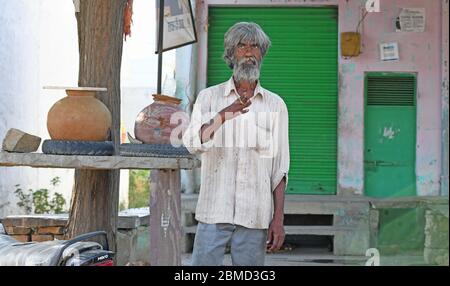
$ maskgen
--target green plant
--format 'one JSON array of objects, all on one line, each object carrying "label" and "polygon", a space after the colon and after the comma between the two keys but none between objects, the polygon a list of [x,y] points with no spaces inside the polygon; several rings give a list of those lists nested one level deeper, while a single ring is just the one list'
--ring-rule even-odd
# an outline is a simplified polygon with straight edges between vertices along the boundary
[{"label": "green plant", "polygon": [[46,214],[50,213],[51,209],[50,202],[49,204],[49,199],[48,190],[46,189],[40,189],[32,193],[34,209],[34,213],[37,214]]},{"label": "green plant", "polygon": [[[21,185],[17,183],[15,193],[19,200],[20,201],[16,204],[20,207],[24,209],[27,214],[34,212],[36,214],[59,214],[65,212],[65,207],[66,201],[60,193],[55,192],[50,200],[49,191],[50,190],[42,188],[35,191],[30,189],[26,192],[19,186]],[[55,176],[50,182],[53,187],[59,186],[60,182],[60,178]]]},{"label": "green plant", "polygon": [[146,170],[131,170],[129,177],[129,208],[135,208],[148,207],[149,205],[150,192],[149,183],[149,179],[150,171]]},{"label": "green plant", "polygon": [[16,184],[18,185],[15,185],[16,189],[15,193],[19,200],[19,201],[17,204],[19,207],[24,209],[27,214],[32,212],[32,190],[29,190],[29,193],[25,193],[21,187],[20,189],[20,184]]},{"label": "green plant", "polygon": [[65,209],[65,205],[66,201],[63,196],[59,193],[54,193],[53,197],[51,201],[51,205],[53,206],[53,210],[55,214],[63,213],[66,212]]}]

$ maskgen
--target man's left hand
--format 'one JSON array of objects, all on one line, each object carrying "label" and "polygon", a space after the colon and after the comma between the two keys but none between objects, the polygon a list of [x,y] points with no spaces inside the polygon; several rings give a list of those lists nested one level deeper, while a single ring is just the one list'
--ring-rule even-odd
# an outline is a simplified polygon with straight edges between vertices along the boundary
[{"label": "man's left hand", "polygon": [[267,240],[268,250],[272,252],[280,250],[284,242],[285,237],[285,233],[284,229],[283,220],[274,218],[271,223],[268,232],[268,238]]}]

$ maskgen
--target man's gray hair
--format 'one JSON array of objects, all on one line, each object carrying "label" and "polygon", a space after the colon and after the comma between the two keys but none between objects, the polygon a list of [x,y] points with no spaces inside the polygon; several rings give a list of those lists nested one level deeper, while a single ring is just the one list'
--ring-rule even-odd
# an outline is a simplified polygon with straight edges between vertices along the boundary
[{"label": "man's gray hair", "polygon": [[271,42],[269,38],[258,24],[251,22],[239,22],[233,26],[226,32],[224,41],[224,45],[225,49],[223,57],[227,65],[232,69],[234,68],[234,61],[233,61],[235,49],[239,43],[244,42],[249,42],[257,44],[261,52],[262,57],[264,57],[271,45]]}]

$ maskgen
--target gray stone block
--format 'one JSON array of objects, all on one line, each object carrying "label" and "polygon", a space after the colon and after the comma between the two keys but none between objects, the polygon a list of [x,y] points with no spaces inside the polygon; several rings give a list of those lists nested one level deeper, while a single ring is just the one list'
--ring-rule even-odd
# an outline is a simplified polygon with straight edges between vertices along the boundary
[{"label": "gray stone block", "polygon": [[355,205],[351,204],[337,211],[334,215],[334,226],[353,226],[357,227],[362,226],[368,226],[369,222],[369,213],[370,209],[368,204],[359,204]]},{"label": "gray stone block", "polygon": [[135,250],[137,242],[137,238],[136,229],[130,230],[117,230],[117,248],[116,257],[117,265],[123,266],[130,262],[135,262]]},{"label": "gray stone block", "polygon": [[195,219],[195,214],[190,212],[183,212],[182,218],[182,226],[193,226],[197,224],[197,221]]},{"label": "gray stone block", "polygon": [[449,219],[443,215],[437,212],[433,211],[427,211],[425,217],[426,217],[425,234],[425,247],[429,248],[438,249],[447,249],[448,252],[449,244]]},{"label": "gray stone block", "polygon": [[117,265],[122,266],[129,264],[134,265],[150,265],[150,248],[149,241],[150,243],[149,226],[142,226],[135,229],[122,230],[118,230],[117,235],[117,252],[116,256],[117,260]]},{"label": "gray stone block", "polygon": [[19,153],[29,153],[37,151],[39,147],[41,142],[41,138],[24,132],[20,130],[12,128],[8,131],[3,141],[2,149],[5,151]]},{"label": "gray stone block", "polygon": [[447,231],[428,233],[426,234],[425,239],[425,247],[434,248],[450,249],[449,248],[449,237],[448,228]]},{"label": "gray stone block", "polygon": [[142,226],[137,229],[136,235],[137,235],[135,253],[134,257],[136,261],[145,263],[150,264],[150,235],[149,226]]},{"label": "gray stone block", "polygon": [[448,266],[449,266],[449,250],[447,249],[439,249],[425,248],[424,251],[424,259],[427,264],[435,265]]},{"label": "gray stone block", "polygon": [[182,236],[181,246],[181,250],[183,254],[190,253],[192,252],[194,243],[195,235],[196,234],[188,233]]},{"label": "gray stone block", "polygon": [[378,242],[379,226],[379,211],[377,210],[370,210],[369,216],[370,216],[369,222],[370,234],[370,246],[372,247],[376,247]]},{"label": "gray stone block", "polygon": [[337,233],[334,237],[334,255],[348,255],[365,256],[366,252],[370,247],[370,235],[368,229],[366,230],[358,230],[347,232],[343,232]]}]

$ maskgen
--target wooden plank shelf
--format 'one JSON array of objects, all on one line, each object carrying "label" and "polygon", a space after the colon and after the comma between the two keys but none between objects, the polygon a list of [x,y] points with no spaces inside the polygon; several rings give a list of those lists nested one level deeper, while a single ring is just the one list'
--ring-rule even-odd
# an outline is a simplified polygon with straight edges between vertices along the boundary
[{"label": "wooden plank shelf", "polygon": [[74,169],[104,170],[121,169],[149,169],[168,170],[183,169],[188,170],[200,167],[200,160],[193,157],[191,158],[187,157],[183,158],[139,157],[111,156],[83,156],[49,155],[41,153],[10,153],[1,151],[0,154],[0,166],[9,167],[24,166],[36,168],[51,168]]}]

